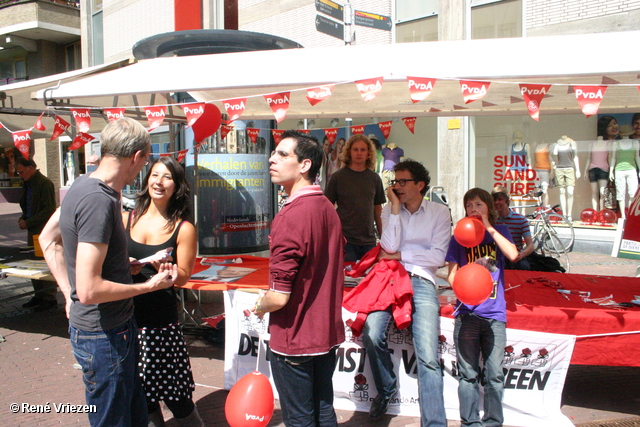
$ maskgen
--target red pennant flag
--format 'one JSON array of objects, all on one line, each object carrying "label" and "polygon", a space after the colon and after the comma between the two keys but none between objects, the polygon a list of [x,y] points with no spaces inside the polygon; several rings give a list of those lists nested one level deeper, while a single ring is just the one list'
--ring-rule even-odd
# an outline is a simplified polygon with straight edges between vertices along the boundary
[{"label": "red pennant flag", "polygon": [[226,124],[223,124],[221,127],[221,139],[224,139],[227,135],[227,134],[233,130],[234,130],[234,127]]},{"label": "red pennant flag", "polygon": [[327,128],[329,129],[324,129],[325,135],[330,143],[332,146],[337,138],[338,128]]},{"label": "red pennant flag", "polygon": [[126,108],[105,108],[104,112],[109,122],[112,122],[124,117],[125,109]]},{"label": "red pennant flag", "polygon": [[36,122],[33,127],[38,130],[41,131],[45,131],[46,129],[46,128],[42,122],[42,118],[44,114],[44,112],[42,112],[40,116],[38,118]]},{"label": "red pennant flag", "polygon": [[282,138],[282,134],[283,134],[285,130],[283,129],[272,129],[271,131],[276,146],[281,142]]},{"label": "red pennant flag", "polygon": [[430,95],[437,79],[432,78],[412,77],[407,77],[408,84],[411,96],[412,103],[416,103],[425,99]]},{"label": "red pennant flag", "polygon": [[31,137],[31,129],[27,130],[23,130],[14,132],[11,131],[15,147],[18,149],[25,159],[29,158],[30,147]]},{"label": "red pennant flag", "polygon": [[186,149],[178,151],[177,161],[180,162],[184,159],[188,151],[188,149]]},{"label": "red pennant flag", "polygon": [[310,134],[310,129],[298,129],[297,131],[301,133]]},{"label": "red pennant flag", "polygon": [[485,96],[490,86],[490,82],[474,81],[462,81],[461,79],[460,83],[461,89],[465,104],[481,99]]},{"label": "red pennant flag", "polygon": [[406,118],[402,118],[402,119],[406,126],[411,132],[411,133],[415,133],[415,127],[416,117],[404,117]]},{"label": "red pennant flag", "polygon": [[306,97],[310,104],[313,106],[326,99],[331,96],[335,85],[323,85],[325,86],[314,87],[316,88],[307,89],[308,96]]},{"label": "red pennant flag", "polygon": [[193,103],[191,104],[182,104],[181,106],[185,114],[187,122],[187,127],[192,126],[204,112],[204,103]]},{"label": "red pennant flag", "polygon": [[173,154],[171,153],[163,153],[159,154],[159,157],[169,157]]},{"label": "red pennant flag", "polygon": [[540,105],[542,100],[550,89],[551,85],[533,84],[520,84],[520,90],[523,97],[525,101],[530,115],[534,120],[539,121],[539,117]]},{"label": "red pennant flag", "polygon": [[247,134],[252,142],[255,144],[257,143],[257,139],[259,135],[260,129],[256,128],[246,128]]},{"label": "red pennant flag", "polygon": [[266,100],[273,112],[277,123],[280,123],[286,116],[289,106],[290,92],[283,92],[281,93],[264,95],[265,100]]},{"label": "red pennant flag", "polygon": [[588,117],[597,114],[600,104],[603,99],[607,86],[574,86],[576,97],[583,113]]},{"label": "red pennant flag", "polygon": [[369,101],[375,98],[380,92],[382,88],[383,77],[374,78],[361,80],[355,82],[358,89],[364,101]]},{"label": "red pennant flag", "polygon": [[386,122],[382,122],[378,123],[379,127],[385,138],[385,139],[389,138],[389,137],[391,130],[392,125],[392,121],[384,121]]},{"label": "red pennant flag", "polygon": [[223,105],[229,117],[228,121],[231,122],[239,118],[243,113],[246,107],[246,98],[237,98],[235,99],[223,100]]},{"label": "red pennant flag", "polygon": [[70,124],[60,117],[56,115],[55,117],[55,121],[54,128],[50,141],[52,141],[57,138],[64,132],[69,128]]},{"label": "red pennant flag", "polygon": [[89,132],[91,122],[90,109],[74,109],[70,109],[75,120],[78,132]]},{"label": "red pennant flag", "polygon": [[86,133],[81,132],[77,134],[69,148],[70,151],[73,150],[77,149],[81,147],[91,141],[95,139],[94,137]]},{"label": "red pennant flag", "polygon": [[149,126],[148,131],[152,131],[158,127],[162,124],[165,117],[166,106],[146,106],[145,109],[145,113],[148,120]]},{"label": "red pennant flag", "polygon": [[349,127],[351,128],[352,135],[353,134],[364,134],[365,126],[366,125],[357,125]]}]

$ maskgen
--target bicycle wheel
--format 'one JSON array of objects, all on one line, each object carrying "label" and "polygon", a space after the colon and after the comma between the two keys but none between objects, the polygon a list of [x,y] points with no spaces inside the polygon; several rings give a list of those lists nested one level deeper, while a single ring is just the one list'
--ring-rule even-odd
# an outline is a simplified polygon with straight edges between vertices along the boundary
[{"label": "bicycle wheel", "polygon": [[564,269],[566,273],[570,273],[570,263],[568,253],[564,247],[563,242],[555,235],[549,232],[544,232],[539,235],[540,243],[539,249],[542,255],[556,259]]},{"label": "bicycle wheel", "polygon": [[[546,214],[548,221],[547,226],[550,234],[554,234],[560,242],[564,252],[571,252],[575,237],[575,233],[571,222],[567,218],[560,214],[556,213]],[[533,221],[534,223],[534,230],[533,234],[536,235],[539,227],[541,227],[544,219],[540,218]],[[544,248],[549,251],[550,247]],[[544,230],[540,231],[544,233]]]}]

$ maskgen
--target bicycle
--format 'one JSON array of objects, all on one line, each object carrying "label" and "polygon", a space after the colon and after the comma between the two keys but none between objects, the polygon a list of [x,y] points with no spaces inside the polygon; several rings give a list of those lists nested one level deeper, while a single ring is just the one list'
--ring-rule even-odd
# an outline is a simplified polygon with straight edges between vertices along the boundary
[{"label": "bicycle", "polygon": [[[570,270],[570,264],[568,254],[570,252],[575,239],[575,234],[571,222],[563,215],[558,210],[559,205],[549,207],[545,207],[540,203],[540,198],[542,191],[528,193],[531,197],[535,197],[539,204],[519,207],[533,207],[537,209],[531,214],[526,215],[533,227],[532,237],[535,247],[535,251],[544,256],[550,256],[558,260],[568,273]],[[558,231],[562,229],[562,234]]]}]

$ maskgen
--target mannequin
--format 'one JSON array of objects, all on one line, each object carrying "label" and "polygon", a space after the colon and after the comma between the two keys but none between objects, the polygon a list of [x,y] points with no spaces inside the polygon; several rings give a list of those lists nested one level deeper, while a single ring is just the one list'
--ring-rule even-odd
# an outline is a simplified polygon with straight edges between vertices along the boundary
[{"label": "mannequin", "polygon": [[576,179],[580,177],[580,173],[579,162],[577,154],[577,145],[575,141],[564,134],[556,143],[553,150],[553,167],[555,171],[556,183],[559,188],[561,209],[570,222],[572,220],[573,198]]},{"label": "mannequin", "polygon": [[638,178],[639,174],[637,169],[640,164],[640,157],[639,150],[640,144],[637,140],[626,137],[622,139],[615,141],[613,145],[610,167],[610,176],[615,177],[616,195],[622,218],[626,218],[626,208],[633,199],[638,188]]},{"label": "mannequin", "polygon": [[389,143],[382,149],[382,153],[384,161],[383,171],[392,170],[397,163],[401,161],[404,156],[404,152],[403,149],[398,147],[396,143]]},{"label": "mannequin", "polygon": [[609,141],[604,140],[602,136],[598,136],[596,141],[590,143],[589,155],[587,159],[584,174],[584,179],[590,182],[591,188],[591,194],[592,208],[597,211],[604,210],[604,194],[609,178],[609,158],[611,150]]},{"label": "mannequin", "polygon": [[398,147],[396,143],[388,143],[382,150],[382,155],[384,159],[383,169],[382,174],[382,178],[385,188],[390,185],[390,181],[394,179],[394,174],[393,169],[395,165],[401,161],[404,157],[404,153],[403,149]]},{"label": "mannequin", "polygon": [[545,142],[536,145],[534,154],[535,156],[535,171],[539,181],[538,183],[542,192],[542,204],[545,206],[549,206],[549,199],[548,190],[550,186],[550,182],[554,175],[554,171],[551,166],[552,162],[551,154],[549,148],[549,144]]},{"label": "mannequin", "polygon": [[[505,176],[510,177],[508,186],[510,190],[511,199],[514,203],[515,208],[524,203],[523,197],[527,192],[526,178],[530,163],[531,155],[530,147],[528,143],[523,142],[523,133],[519,130],[515,130],[512,135],[511,156],[510,162],[505,171]],[[523,209],[515,209],[522,214]]]}]

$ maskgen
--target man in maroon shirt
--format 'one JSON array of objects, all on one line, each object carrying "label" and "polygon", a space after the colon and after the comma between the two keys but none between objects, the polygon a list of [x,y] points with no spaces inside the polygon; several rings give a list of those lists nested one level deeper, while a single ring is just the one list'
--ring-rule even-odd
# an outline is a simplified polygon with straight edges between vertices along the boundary
[{"label": "man in maroon shirt", "polygon": [[322,147],[315,138],[295,131],[287,131],[269,160],[271,180],[275,184],[282,185],[289,198],[273,221],[270,238],[270,290],[256,302],[254,312],[259,315],[270,311],[269,325],[272,375],[279,395],[284,423],[288,426],[308,425],[337,426],[337,419],[333,406],[332,376],[335,368],[337,347],[344,341],[345,335],[341,314],[343,279],[343,253],[344,241],[340,220],[331,202],[324,196],[320,187],[313,184],[322,162]]}]

